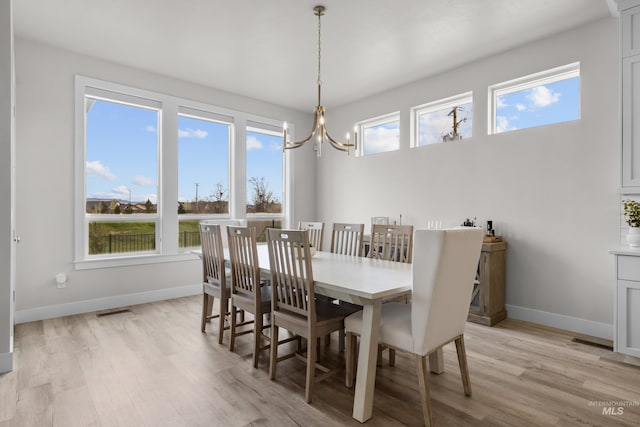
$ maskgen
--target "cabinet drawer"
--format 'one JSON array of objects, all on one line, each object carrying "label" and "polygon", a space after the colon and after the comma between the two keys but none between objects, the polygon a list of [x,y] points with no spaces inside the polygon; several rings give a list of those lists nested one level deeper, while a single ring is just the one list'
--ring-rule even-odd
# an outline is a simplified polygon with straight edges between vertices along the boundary
[{"label": "cabinet drawer", "polygon": [[635,281],[640,281],[640,257],[632,256],[617,256],[618,264],[618,279],[624,280]]}]

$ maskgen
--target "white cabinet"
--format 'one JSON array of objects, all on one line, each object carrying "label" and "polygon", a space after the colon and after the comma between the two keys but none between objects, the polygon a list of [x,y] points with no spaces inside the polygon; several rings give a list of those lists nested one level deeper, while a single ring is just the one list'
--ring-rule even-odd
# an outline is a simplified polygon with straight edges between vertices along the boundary
[{"label": "white cabinet", "polygon": [[614,351],[640,357],[640,251],[636,254],[632,251],[621,251],[616,253],[616,262],[617,282],[616,286],[614,324],[615,322],[614,337]]},{"label": "white cabinet", "polygon": [[621,186],[624,193],[640,193],[640,0],[619,1],[621,30],[621,49],[622,71],[621,81],[622,117]]}]

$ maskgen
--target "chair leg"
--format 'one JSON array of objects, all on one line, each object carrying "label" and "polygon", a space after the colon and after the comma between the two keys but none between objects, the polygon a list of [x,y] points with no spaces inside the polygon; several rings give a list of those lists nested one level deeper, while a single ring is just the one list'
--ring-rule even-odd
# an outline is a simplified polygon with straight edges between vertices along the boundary
[{"label": "chair leg", "polygon": [[395,349],[391,348],[389,348],[389,366],[393,367],[395,364],[395,359],[396,353]]},{"label": "chair leg", "polygon": [[230,337],[230,342],[229,347],[230,351],[234,351],[235,338],[236,332],[236,323],[237,325],[236,317],[237,311],[235,305],[234,306],[232,301],[231,304],[231,316]]},{"label": "chair leg", "polygon": [[344,352],[345,350],[345,333],[344,328],[341,328],[339,331],[339,352]]},{"label": "chair leg", "polygon": [[376,365],[377,367],[381,367],[382,365],[382,353],[384,349],[381,345],[378,345],[377,354],[377,360]]},{"label": "chair leg", "polygon": [[317,346],[317,341],[316,337],[309,336],[307,340],[307,360],[306,375],[305,398],[307,403],[311,403],[312,399],[313,389],[314,383]]},{"label": "chair leg", "polygon": [[271,380],[275,380],[276,372],[277,357],[278,343],[278,335],[279,329],[273,321],[273,316],[271,322],[271,337],[270,356],[269,375]]},{"label": "chair leg", "polygon": [[256,312],[254,320],[254,345],[253,360],[254,368],[258,368],[258,362],[260,349],[262,340],[263,315]]},{"label": "chair leg", "polygon": [[224,331],[226,315],[227,310],[228,306],[228,300],[224,300],[220,298],[219,310],[220,310],[219,318],[218,339],[219,344],[223,344]]},{"label": "chair leg", "polygon": [[433,423],[431,407],[429,386],[428,379],[427,360],[427,356],[416,355],[416,359],[419,383],[423,413],[423,415],[425,426],[433,426]]},{"label": "chair leg", "polygon": [[205,333],[206,327],[207,314],[208,300],[209,296],[207,293],[203,293],[203,305],[202,309],[201,326],[201,332]]},{"label": "chair leg", "polygon": [[464,391],[466,396],[471,396],[472,392],[469,373],[463,336],[462,335],[455,340],[455,342],[461,374],[463,385]]}]

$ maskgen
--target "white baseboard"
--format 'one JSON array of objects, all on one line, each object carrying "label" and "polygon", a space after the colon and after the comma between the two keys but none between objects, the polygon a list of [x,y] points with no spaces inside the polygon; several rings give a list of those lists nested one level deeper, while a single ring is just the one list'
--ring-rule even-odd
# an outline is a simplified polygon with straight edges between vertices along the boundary
[{"label": "white baseboard", "polygon": [[12,371],[13,367],[13,354],[14,353],[11,352],[7,353],[0,353],[0,374],[6,373]]},{"label": "white baseboard", "polygon": [[508,317],[574,332],[599,338],[613,340],[614,325],[610,324],[592,321],[564,315],[517,306],[507,304],[506,307]]},{"label": "white baseboard", "polygon": [[129,294],[115,296],[47,306],[29,309],[15,311],[15,323],[17,324],[90,312],[134,305],[194,295],[202,293],[202,284],[195,284],[186,286]]}]

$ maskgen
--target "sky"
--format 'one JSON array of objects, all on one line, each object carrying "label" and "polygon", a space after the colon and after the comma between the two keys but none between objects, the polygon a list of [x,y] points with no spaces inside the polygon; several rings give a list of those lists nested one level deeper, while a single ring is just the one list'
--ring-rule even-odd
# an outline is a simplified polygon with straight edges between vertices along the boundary
[{"label": "sky", "polygon": [[497,98],[496,113],[496,133],[573,120],[580,119],[579,77],[571,78],[503,95]]},{"label": "sky", "polygon": [[[574,77],[543,85],[502,95],[497,98],[496,113],[496,133],[505,132],[532,127],[580,119],[580,77]],[[452,118],[448,116],[453,108],[447,108],[419,115],[419,146],[440,143],[444,135],[452,131]],[[372,154],[399,149],[399,121],[392,122],[366,128],[364,136],[364,155]],[[459,125],[458,132],[464,140],[472,137],[473,112],[471,103],[461,104],[458,113],[458,119],[467,119]]]},{"label": "sky", "polygon": [[[158,157],[157,148],[159,120],[157,110],[136,107],[96,99],[87,113],[86,128],[86,150],[87,198],[96,198],[128,200],[131,192],[131,202],[145,202],[148,198],[153,203],[157,203],[158,185]],[[178,120],[178,201],[195,201],[197,182],[199,200],[209,197],[221,183],[228,198],[229,172],[230,125],[209,120],[179,115]],[[280,201],[282,200],[282,137],[256,132],[247,132],[247,177],[264,177],[269,187]],[[247,197],[252,200],[249,191]]]}]

